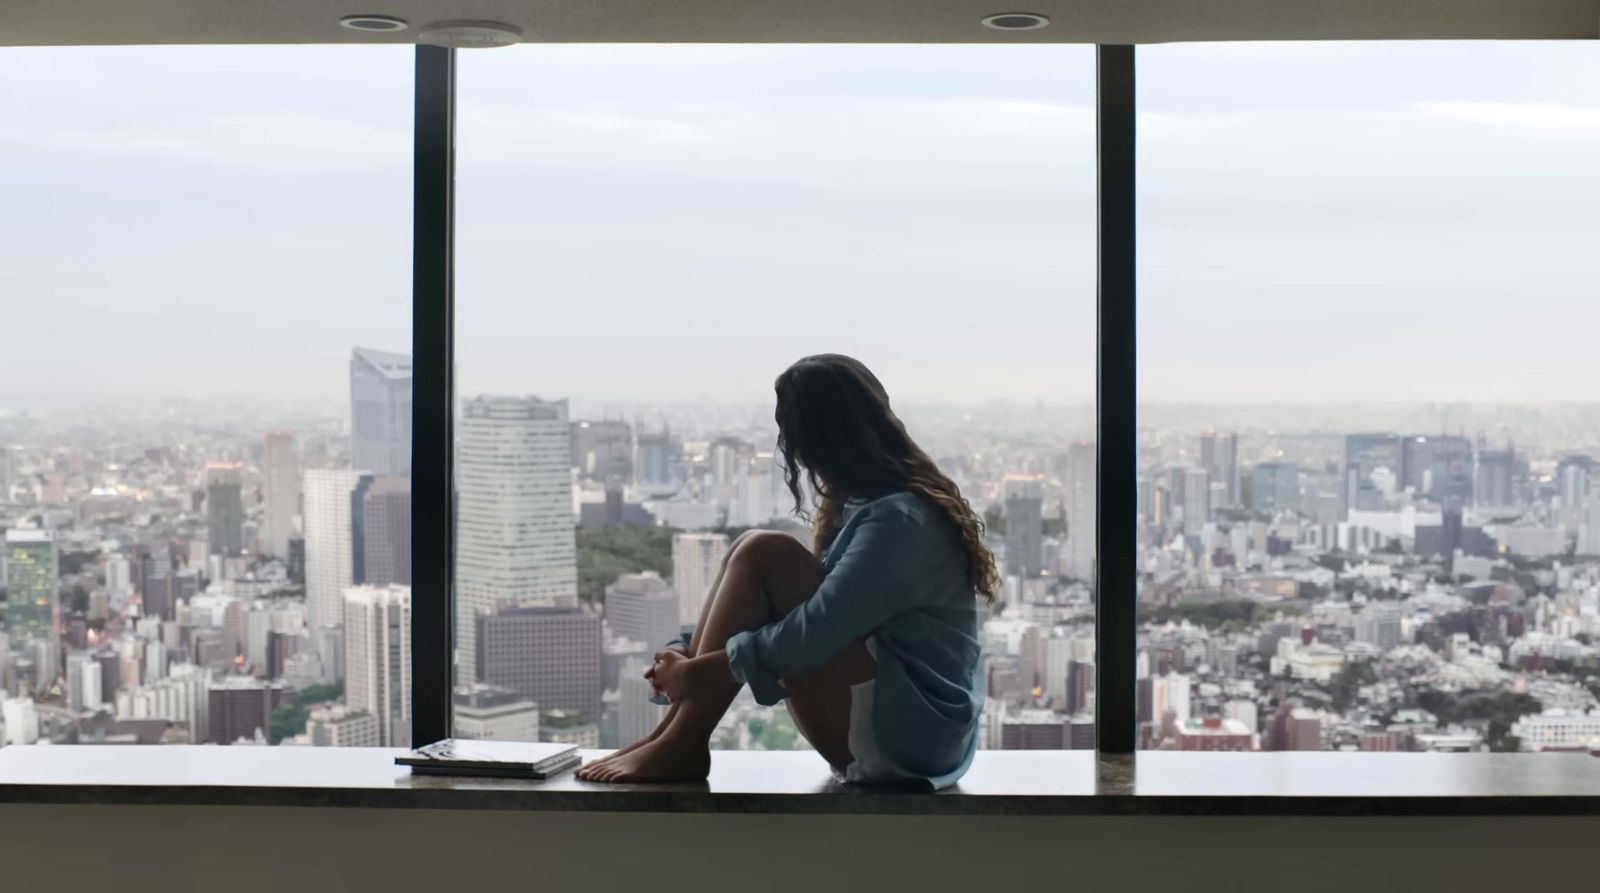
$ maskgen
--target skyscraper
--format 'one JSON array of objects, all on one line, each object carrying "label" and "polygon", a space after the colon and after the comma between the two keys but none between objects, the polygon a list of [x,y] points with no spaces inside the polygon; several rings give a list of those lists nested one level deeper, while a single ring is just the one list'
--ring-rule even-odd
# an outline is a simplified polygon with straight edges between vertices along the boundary
[{"label": "skyscraper", "polygon": [[571,483],[570,435],[566,401],[547,401],[534,397],[481,396],[465,403],[457,433],[457,554],[456,573],[457,659],[463,683],[477,665],[475,631],[479,612],[493,612],[498,605],[533,600],[572,600],[577,594],[576,558]]},{"label": "skyscraper", "polygon": [[345,702],[350,708],[366,712],[377,718],[379,745],[390,747],[409,747],[411,743],[411,592],[409,586],[395,584],[381,587],[366,585],[353,586],[344,591]]},{"label": "skyscraper", "polygon": [[1485,450],[1478,451],[1475,476],[1476,480],[1474,499],[1477,505],[1489,507],[1510,507],[1515,505],[1516,456],[1512,450]]},{"label": "skyscraper", "polygon": [[1039,576],[1042,569],[1042,479],[1037,476],[1007,475],[1004,481],[1006,531],[1005,540],[1005,573],[1026,578]]},{"label": "skyscraper", "polygon": [[1185,535],[1198,535],[1210,518],[1210,485],[1209,474],[1204,468],[1184,468],[1182,489],[1183,525]]},{"label": "skyscraper", "polygon": [[410,355],[355,347],[352,352],[350,368],[351,422],[351,465],[379,474],[409,474],[411,467],[412,415],[412,359]]},{"label": "skyscraper", "polygon": [[[59,569],[56,545],[52,532],[43,530],[15,529],[6,532],[6,541],[7,623],[12,651],[20,651],[30,639],[48,643],[53,654],[58,650],[61,626],[59,592]],[[57,668],[51,668],[50,679]]]},{"label": "skyscraper", "polygon": [[305,472],[304,526],[305,530],[307,624],[312,627],[335,627],[343,621],[343,591],[356,582],[356,555],[359,549],[355,524],[358,506],[362,505],[365,492],[373,477],[364,471],[341,469],[310,469]]},{"label": "skyscraper", "polygon": [[299,511],[300,479],[293,432],[277,431],[265,435],[262,467],[264,505],[261,548],[266,554],[285,559],[288,554],[288,541],[294,534],[294,517]]},{"label": "skyscraper", "polygon": [[243,739],[265,738],[270,730],[270,714],[284,699],[284,684],[280,682],[264,682],[249,676],[225,676],[211,684],[208,693],[208,729],[207,740],[213,743],[227,745]]},{"label": "skyscraper", "polygon": [[166,620],[175,617],[175,601],[173,595],[173,580],[170,548],[164,543],[157,543],[151,546],[139,546],[137,550],[139,583],[139,592],[142,602],[143,616]]},{"label": "skyscraper", "polygon": [[672,538],[672,585],[679,597],[679,622],[683,626],[697,623],[706,599],[729,549],[729,539],[725,533],[677,533]]},{"label": "skyscraper", "polygon": [[605,618],[614,633],[628,639],[643,643],[652,648],[662,647],[678,635],[680,627],[680,611],[678,594],[655,573],[625,574],[605,588]]},{"label": "skyscraper", "polygon": [[209,463],[205,470],[209,554],[231,557],[243,553],[243,534],[242,467],[237,463]]},{"label": "skyscraper", "polygon": [[361,572],[356,581],[377,586],[385,586],[395,583],[409,585],[411,581],[411,489],[409,476],[385,475],[374,478],[364,495],[361,514],[363,552],[360,564]]},{"label": "skyscraper", "polygon": [[1077,442],[1069,446],[1067,460],[1066,501],[1067,541],[1064,553],[1067,575],[1088,581],[1094,577],[1096,562],[1097,449],[1093,442]]},{"label": "skyscraper", "polygon": [[1237,459],[1237,435],[1231,432],[1209,432],[1200,435],[1200,465],[1208,472],[1210,484],[1218,486],[1221,501],[1214,503],[1213,508],[1238,506],[1240,486]]},{"label": "skyscraper", "polygon": [[598,722],[601,706],[601,673],[602,636],[600,618],[587,608],[574,604],[559,607],[542,605],[520,606],[502,604],[492,613],[477,614],[474,625],[480,645],[475,650],[478,677],[489,684],[515,690],[536,703],[541,711],[564,710],[580,714],[590,722]]},{"label": "skyscraper", "polygon": [[1272,513],[1299,509],[1301,501],[1298,467],[1292,463],[1276,462],[1258,463],[1252,470],[1251,508],[1259,512]]}]

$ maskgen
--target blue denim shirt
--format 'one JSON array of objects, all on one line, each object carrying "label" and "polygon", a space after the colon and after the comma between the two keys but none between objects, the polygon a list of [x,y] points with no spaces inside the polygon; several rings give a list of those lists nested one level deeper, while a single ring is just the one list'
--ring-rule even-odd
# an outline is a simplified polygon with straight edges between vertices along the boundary
[{"label": "blue denim shirt", "polygon": [[882,755],[898,773],[937,789],[954,784],[968,768],[976,749],[983,698],[980,692],[978,610],[958,533],[939,512],[915,494],[899,493],[847,507],[845,523],[824,558],[825,577],[814,595],[782,620],[731,637],[725,649],[733,676],[749,685],[759,704],[772,705],[786,697],[779,679],[821,666],[863,635],[876,634],[877,658],[873,727]]}]

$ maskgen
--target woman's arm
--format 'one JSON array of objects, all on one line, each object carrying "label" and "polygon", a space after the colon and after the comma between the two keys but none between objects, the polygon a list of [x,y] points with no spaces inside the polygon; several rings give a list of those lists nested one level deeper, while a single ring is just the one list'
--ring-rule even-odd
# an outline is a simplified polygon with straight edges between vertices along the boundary
[{"label": "woman's arm", "polygon": [[941,547],[929,543],[920,520],[894,507],[862,518],[841,555],[813,595],[785,617],[753,631],[740,633],[728,639],[724,660],[734,680],[749,683],[758,702],[770,706],[785,697],[780,678],[818,667],[838,654],[853,641],[871,632],[894,614],[915,606],[923,589],[917,576],[927,565],[919,550]]}]

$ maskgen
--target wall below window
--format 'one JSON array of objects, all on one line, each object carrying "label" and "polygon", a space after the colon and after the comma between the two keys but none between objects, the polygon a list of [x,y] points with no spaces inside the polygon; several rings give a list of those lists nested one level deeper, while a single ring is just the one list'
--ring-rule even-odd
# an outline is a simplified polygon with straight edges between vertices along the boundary
[{"label": "wall below window", "polygon": [[874,889],[891,893],[951,889],[1022,893],[1049,890],[1098,891],[1376,891],[1580,889],[1594,876],[1593,841],[1600,836],[1600,818],[1408,818],[944,817],[544,813],[278,808],[0,805],[0,864],[7,893],[69,890],[164,891],[205,888],[237,893],[330,890],[450,893],[504,891],[808,890]]}]

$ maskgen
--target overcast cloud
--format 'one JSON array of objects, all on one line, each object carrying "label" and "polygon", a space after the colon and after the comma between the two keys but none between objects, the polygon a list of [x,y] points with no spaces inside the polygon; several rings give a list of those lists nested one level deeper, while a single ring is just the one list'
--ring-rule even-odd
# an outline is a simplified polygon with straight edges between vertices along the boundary
[{"label": "overcast cloud", "polygon": [[[530,392],[592,400],[764,400],[777,369],[801,353],[832,349],[860,354],[908,401],[1091,400],[1093,392],[1094,268],[1093,50],[1086,47],[526,47],[461,54],[458,147],[458,355],[463,389]],[[1589,44],[1168,45],[1141,49],[1141,391],[1148,400],[1596,400],[1592,333],[1600,329],[1600,59]],[[410,50],[405,47],[3,49],[0,95],[0,400],[152,397],[340,399],[351,344],[402,349],[410,340]]]}]

